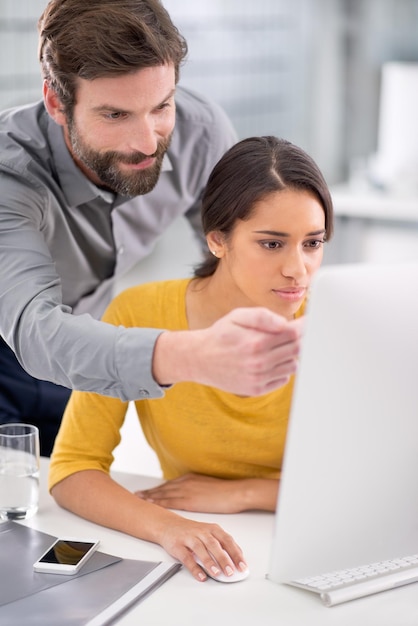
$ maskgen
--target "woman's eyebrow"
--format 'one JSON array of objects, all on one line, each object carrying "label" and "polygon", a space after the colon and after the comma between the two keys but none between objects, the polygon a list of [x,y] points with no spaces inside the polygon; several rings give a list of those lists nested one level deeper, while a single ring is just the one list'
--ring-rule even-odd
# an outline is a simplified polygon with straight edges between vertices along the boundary
[{"label": "woman's eyebrow", "polygon": [[273,236],[288,237],[291,235],[288,233],[270,230],[255,230],[257,231],[252,231],[256,234],[263,234]]},{"label": "woman's eyebrow", "polygon": [[[262,234],[271,236],[282,237],[287,237],[291,236],[290,233],[280,232],[281,231],[265,230],[257,230],[253,232],[257,234]],[[324,235],[326,231],[325,229],[320,229],[322,230],[314,231],[310,232],[305,235],[307,236],[315,236]]]}]

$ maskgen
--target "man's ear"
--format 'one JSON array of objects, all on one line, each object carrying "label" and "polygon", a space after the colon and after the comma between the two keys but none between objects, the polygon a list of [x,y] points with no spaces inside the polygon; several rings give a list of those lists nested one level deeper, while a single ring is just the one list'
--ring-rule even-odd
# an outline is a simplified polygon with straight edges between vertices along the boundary
[{"label": "man's ear", "polygon": [[49,114],[54,121],[58,124],[62,126],[66,125],[66,116],[64,112],[64,108],[61,102],[56,93],[49,85],[45,80],[43,86],[43,97],[46,109]]}]

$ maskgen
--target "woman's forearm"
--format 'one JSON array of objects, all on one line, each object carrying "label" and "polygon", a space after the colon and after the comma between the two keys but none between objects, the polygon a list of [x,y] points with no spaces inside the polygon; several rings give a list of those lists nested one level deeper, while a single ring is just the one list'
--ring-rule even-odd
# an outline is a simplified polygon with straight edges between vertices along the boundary
[{"label": "woman's forearm", "polygon": [[204,475],[189,473],[166,482],[156,487],[138,492],[137,495],[144,500],[157,504],[168,509],[173,509],[199,512],[216,513],[236,513],[254,509],[270,511],[275,511],[279,481],[274,479],[222,479]]},{"label": "woman's forearm", "polygon": [[199,582],[206,580],[207,576],[196,562],[195,557],[199,558],[207,569],[219,568],[227,575],[232,574],[234,569],[245,570],[246,566],[242,551],[230,535],[217,525],[186,519],[171,511],[139,498],[114,481],[109,475],[97,470],[85,470],[71,475],[53,487],[52,494],[59,505],[90,521],[160,545],[172,556],[183,564]]},{"label": "woman's forearm", "polygon": [[52,488],[52,495],[59,505],[90,521],[121,531],[139,538],[158,543],[161,525],[169,522],[174,514],[166,510],[167,516],[151,504],[144,501],[140,501],[133,494],[113,480],[108,474],[97,470],[87,470],[70,475]]},{"label": "woman's forearm", "polygon": [[237,505],[241,511],[250,510],[256,510],[275,511],[278,493],[279,481],[274,479],[263,479],[251,478],[231,482],[236,482],[236,491]]}]

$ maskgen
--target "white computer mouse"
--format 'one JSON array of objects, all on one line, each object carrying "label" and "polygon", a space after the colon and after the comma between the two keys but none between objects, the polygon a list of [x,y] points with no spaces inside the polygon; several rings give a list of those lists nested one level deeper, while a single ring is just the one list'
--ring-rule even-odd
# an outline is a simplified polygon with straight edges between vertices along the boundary
[{"label": "white computer mouse", "polygon": [[246,579],[249,575],[249,569],[243,570],[245,571],[236,570],[229,576],[224,574],[222,569],[218,575],[214,575],[211,571],[206,568],[198,557],[194,556],[195,559],[199,566],[203,569],[207,576],[217,582],[226,583],[231,583],[240,582]]}]

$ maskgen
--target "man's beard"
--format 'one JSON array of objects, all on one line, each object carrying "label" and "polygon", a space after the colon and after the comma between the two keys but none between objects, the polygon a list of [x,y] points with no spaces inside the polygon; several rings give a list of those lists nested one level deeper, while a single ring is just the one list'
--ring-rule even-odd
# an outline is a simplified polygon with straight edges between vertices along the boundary
[{"label": "man's beard", "polygon": [[[99,178],[102,186],[124,196],[134,196],[147,194],[153,189],[158,181],[164,156],[170,144],[172,134],[158,143],[156,152],[152,155],[146,155],[137,151],[128,155],[114,151],[100,152],[96,151],[85,144],[75,125],[74,120],[68,119],[68,132],[73,155]],[[148,158],[155,158],[154,164],[145,169],[128,172],[121,171],[118,166],[120,163],[131,164],[138,164]]]}]

